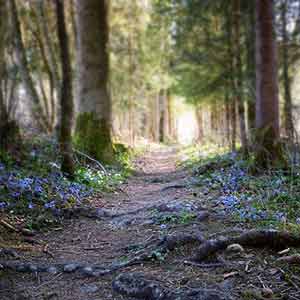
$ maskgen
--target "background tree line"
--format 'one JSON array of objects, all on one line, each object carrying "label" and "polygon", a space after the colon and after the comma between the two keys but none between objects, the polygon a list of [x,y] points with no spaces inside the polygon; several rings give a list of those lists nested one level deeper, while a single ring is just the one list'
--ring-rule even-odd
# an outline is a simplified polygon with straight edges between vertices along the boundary
[{"label": "background tree line", "polygon": [[260,165],[268,165],[281,159],[281,136],[291,143],[297,142],[296,117],[292,92],[293,81],[296,77],[299,52],[300,20],[300,5],[298,0],[260,1],[223,0],[209,1],[150,0],[138,1],[113,0],[35,1],[1,0],[0,5],[1,9],[0,98],[1,117],[0,127],[1,147],[5,150],[20,142],[22,134],[30,127],[42,134],[58,137],[63,155],[63,169],[72,174],[72,152],[74,147],[103,162],[110,163],[114,160],[114,142],[125,142],[133,146],[140,137],[157,142],[176,141],[176,117],[174,102],[178,95],[194,106],[198,125],[198,142],[210,140],[236,150],[239,143],[245,155],[254,152]]}]

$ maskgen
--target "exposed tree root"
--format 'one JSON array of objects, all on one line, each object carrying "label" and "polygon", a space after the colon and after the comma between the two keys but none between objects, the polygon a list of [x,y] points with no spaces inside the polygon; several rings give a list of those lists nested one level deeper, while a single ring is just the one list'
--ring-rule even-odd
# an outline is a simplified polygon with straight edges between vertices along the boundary
[{"label": "exposed tree root", "polygon": [[13,249],[9,248],[0,248],[0,257],[3,256],[9,256],[15,258],[19,258],[19,256],[17,252]]},{"label": "exposed tree root", "polygon": [[178,189],[187,188],[187,185],[185,184],[173,184],[175,185],[170,185],[165,187],[160,190],[160,192],[164,192],[170,189]]},{"label": "exposed tree root", "polygon": [[228,238],[222,237],[215,239],[208,240],[200,245],[194,258],[195,261],[202,261],[210,256],[214,255],[219,251],[225,250],[229,245],[234,244],[238,244],[245,247],[266,247],[274,249],[280,249],[288,247],[300,247],[300,235],[296,235],[285,231],[267,230],[252,230],[247,232],[246,232],[237,237],[232,237]]},{"label": "exposed tree root", "polygon": [[39,272],[58,273],[60,272],[65,273],[78,272],[86,276],[100,277],[117,271],[124,268],[156,259],[158,253],[163,254],[173,250],[177,247],[185,244],[198,242],[199,243],[203,242],[204,238],[199,234],[195,234],[174,234],[163,238],[156,243],[147,245],[142,252],[125,262],[121,263],[113,263],[109,266],[93,265],[84,265],[75,263],[57,264],[45,266],[46,265],[38,265],[29,263],[15,262],[0,261],[0,268],[12,270],[16,272],[35,273]]},{"label": "exposed tree root", "polygon": [[195,300],[221,300],[230,299],[230,297],[221,292],[217,290],[199,289],[187,290],[170,290],[162,286],[153,280],[146,279],[143,274],[137,273],[125,273],[127,274],[122,274],[116,277],[112,283],[112,287],[115,292],[124,296],[143,300]]}]

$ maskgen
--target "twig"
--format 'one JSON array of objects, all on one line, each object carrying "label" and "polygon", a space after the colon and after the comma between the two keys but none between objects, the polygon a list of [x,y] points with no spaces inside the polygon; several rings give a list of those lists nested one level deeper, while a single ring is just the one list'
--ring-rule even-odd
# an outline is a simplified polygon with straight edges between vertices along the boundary
[{"label": "twig", "polygon": [[0,220],[0,224],[7,228],[8,229],[15,232],[19,232],[20,231],[9,223],[4,220]]},{"label": "twig", "polygon": [[37,290],[46,285],[47,285],[57,279],[63,274],[61,273],[58,274],[52,277],[49,281],[45,282],[44,282],[35,288],[35,290]]},{"label": "twig", "polygon": [[76,149],[74,149],[74,152],[78,153],[78,154],[87,158],[91,161],[95,163],[102,169],[106,176],[108,175],[108,173],[104,166],[97,160],[82,152]]},{"label": "twig", "polygon": [[0,220],[0,225],[1,225],[14,232],[24,234],[22,235],[29,236],[33,236],[34,234],[35,233],[27,229],[22,228],[20,229],[17,228],[12,225],[4,220]]}]

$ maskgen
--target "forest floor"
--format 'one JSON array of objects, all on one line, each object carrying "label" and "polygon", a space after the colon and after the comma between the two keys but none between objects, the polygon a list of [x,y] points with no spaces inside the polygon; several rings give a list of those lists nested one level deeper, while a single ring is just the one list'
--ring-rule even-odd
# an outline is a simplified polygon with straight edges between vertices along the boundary
[{"label": "forest floor", "polygon": [[[0,300],[38,299],[42,300],[53,299],[76,300],[142,299],[182,300],[196,299],[300,299],[300,279],[296,271],[284,266],[276,260],[279,256],[277,251],[266,249],[246,249],[242,251],[225,251],[218,256],[218,261],[209,261],[204,264],[191,263],[190,259],[196,251],[198,246],[197,242],[179,245],[166,252],[161,251],[155,246],[165,236],[180,234],[198,234],[208,238],[231,235],[237,233],[246,226],[233,219],[216,201],[217,195],[203,187],[195,185],[193,176],[189,170],[175,166],[178,159],[178,152],[176,148],[162,148],[146,153],[135,161],[136,171],[116,192],[104,194],[90,200],[89,205],[109,213],[103,218],[91,218],[79,216],[65,220],[63,226],[55,228],[47,233],[38,233],[32,240],[26,239],[21,245],[16,258],[9,258],[10,262],[26,262],[34,265],[53,266],[69,264],[86,266],[85,272],[68,272],[54,271],[50,273],[37,272],[29,273],[22,273],[4,269],[0,277]],[[118,293],[112,286],[112,282],[121,274],[134,274],[152,281],[164,290],[183,292],[187,296],[151,296],[136,298],[132,294],[127,297]],[[123,267],[106,275],[89,274],[89,267],[94,265],[109,266],[115,263],[126,263],[147,249],[151,249],[152,259]]]}]

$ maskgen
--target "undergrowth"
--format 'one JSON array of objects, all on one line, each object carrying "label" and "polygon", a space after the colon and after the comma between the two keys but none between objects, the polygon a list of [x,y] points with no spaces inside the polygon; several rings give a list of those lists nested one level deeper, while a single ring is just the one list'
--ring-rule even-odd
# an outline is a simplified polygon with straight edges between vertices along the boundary
[{"label": "undergrowth", "polygon": [[57,143],[53,140],[40,138],[29,142],[25,140],[22,151],[13,157],[6,153],[0,153],[0,211],[5,212],[12,216],[15,215],[22,215],[26,220],[26,226],[30,229],[37,229],[56,222],[57,217],[61,209],[66,208],[70,208],[82,205],[87,198],[100,191],[112,191],[127,178],[131,171],[131,158],[132,154],[125,148],[120,149],[120,145],[116,147],[116,155],[118,163],[115,167],[106,167],[106,172],[99,170],[98,166],[79,157],[76,160],[76,170],[75,179],[72,181],[66,178],[60,170],[60,157]]},{"label": "undergrowth", "polygon": [[[299,231],[300,227],[300,167],[295,165],[289,170],[278,170],[266,171],[258,175],[254,175],[250,172],[253,160],[251,157],[246,160],[241,157],[238,153],[226,152],[225,149],[201,147],[195,147],[184,150],[188,157],[182,164],[192,169],[200,186],[202,186],[205,194],[212,193],[216,195],[215,204],[222,208],[226,214],[231,214],[233,218],[242,223],[247,223],[259,227],[267,227]],[[207,169],[202,167],[207,165]]]}]

